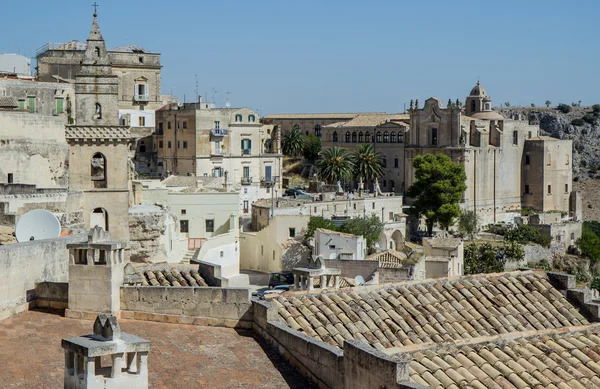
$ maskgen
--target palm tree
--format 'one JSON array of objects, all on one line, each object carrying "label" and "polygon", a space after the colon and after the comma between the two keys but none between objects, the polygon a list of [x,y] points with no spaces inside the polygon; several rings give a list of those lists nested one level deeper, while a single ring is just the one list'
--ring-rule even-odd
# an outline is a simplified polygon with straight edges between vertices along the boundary
[{"label": "palm tree", "polygon": [[295,127],[290,131],[285,133],[282,140],[282,150],[284,154],[294,157],[302,154],[303,148],[304,143],[302,135],[299,129]]},{"label": "palm tree", "polygon": [[332,183],[351,178],[354,165],[352,160],[352,156],[348,153],[346,149],[339,147],[334,147],[322,151],[320,158],[317,160],[316,164],[319,176],[327,182]]},{"label": "palm tree", "polygon": [[383,160],[381,155],[375,151],[373,144],[362,144],[358,146],[356,150],[352,155],[352,159],[354,163],[354,168],[353,172],[355,178],[371,181],[382,176],[383,170]]}]

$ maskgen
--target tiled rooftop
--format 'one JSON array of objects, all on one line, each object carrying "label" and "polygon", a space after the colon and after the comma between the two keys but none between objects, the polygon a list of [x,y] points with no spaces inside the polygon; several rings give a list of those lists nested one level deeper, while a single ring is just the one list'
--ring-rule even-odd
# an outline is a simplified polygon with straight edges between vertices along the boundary
[{"label": "tiled rooftop", "polygon": [[[409,114],[360,114],[350,120],[346,122],[340,122],[329,125],[326,127],[373,127],[381,125],[387,122],[405,120],[409,119]],[[407,124],[402,123],[403,127]]]},{"label": "tiled rooftop", "polygon": [[341,347],[346,339],[358,339],[380,350],[396,347],[433,342],[445,342],[521,331],[540,330],[587,324],[587,320],[571,305],[561,293],[550,284],[544,275],[529,271],[435,280],[405,282],[381,288],[361,288],[356,290],[304,295],[294,294],[271,299],[276,306],[280,317],[289,327],[336,346]]},{"label": "tiled rooftop", "polygon": [[197,270],[193,269],[166,268],[164,269],[143,269],[136,269],[137,273],[142,277],[142,285],[147,286],[208,286],[207,284]]},{"label": "tiled rooftop", "polygon": [[[293,388],[311,388],[310,384],[273,349],[267,345],[253,332],[223,328],[138,321],[120,319],[119,323],[123,331],[150,340],[152,349],[149,355],[149,387],[154,389],[197,388],[229,389],[234,388],[261,388],[270,389]],[[45,312],[29,311],[0,322],[0,386],[4,389],[63,388],[64,356],[60,339],[92,333],[93,322],[66,318]]]},{"label": "tiled rooftop", "polygon": [[382,252],[375,253],[365,258],[365,260],[374,261],[379,261],[379,266],[385,268],[401,268],[401,267],[414,264],[412,260],[408,260],[406,254],[392,249],[387,250]]},{"label": "tiled rooftop", "polygon": [[409,369],[410,381],[433,388],[516,389],[533,388],[572,389],[583,389],[600,388],[600,325],[593,325],[584,327],[542,331],[524,336],[501,336],[496,339],[478,339],[478,344],[454,345],[439,348],[434,345],[430,348],[404,354],[402,358],[409,361]]}]

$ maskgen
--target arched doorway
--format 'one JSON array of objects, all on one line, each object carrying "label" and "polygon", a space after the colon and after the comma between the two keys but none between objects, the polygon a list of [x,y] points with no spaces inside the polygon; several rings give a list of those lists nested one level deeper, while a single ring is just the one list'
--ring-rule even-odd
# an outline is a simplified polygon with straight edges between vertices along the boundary
[{"label": "arched doorway", "polygon": [[108,215],[107,211],[103,208],[97,208],[92,211],[90,218],[90,228],[93,228],[97,226],[102,227],[105,231],[109,231],[109,226]]},{"label": "arched doorway", "polygon": [[391,236],[391,241],[393,244],[395,250],[399,251],[403,249],[403,246],[404,238],[402,234],[399,230],[395,230]]}]

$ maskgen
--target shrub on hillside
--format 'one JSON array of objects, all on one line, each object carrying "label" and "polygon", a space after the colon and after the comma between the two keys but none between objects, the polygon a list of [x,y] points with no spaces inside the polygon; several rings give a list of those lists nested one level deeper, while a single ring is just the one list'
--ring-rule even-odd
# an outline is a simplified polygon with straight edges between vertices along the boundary
[{"label": "shrub on hillside", "polygon": [[572,108],[569,105],[561,103],[557,107],[558,110],[565,114],[571,112]]},{"label": "shrub on hillside", "polygon": [[591,114],[585,114],[582,119],[585,122],[592,125],[596,123],[597,117]]},{"label": "shrub on hillside", "polygon": [[592,107],[594,113],[600,113],[600,104],[594,104]]},{"label": "shrub on hillside", "polygon": [[575,126],[581,126],[585,124],[584,120],[580,118],[576,118],[571,121],[571,124]]}]

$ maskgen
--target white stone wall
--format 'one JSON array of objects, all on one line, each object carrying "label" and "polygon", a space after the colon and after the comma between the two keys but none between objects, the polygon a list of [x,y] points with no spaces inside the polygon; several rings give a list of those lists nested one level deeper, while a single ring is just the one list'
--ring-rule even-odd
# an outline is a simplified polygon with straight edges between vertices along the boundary
[{"label": "white stone wall", "polygon": [[[366,253],[366,240],[364,237],[355,235],[335,233],[334,231],[328,232],[316,230],[315,235],[315,254],[321,256],[325,259],[341,259],[364,260]],[[352,257],[350,259],[342,254],[352,253]]]}]

